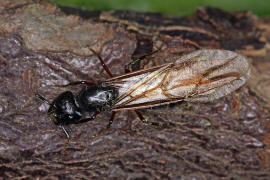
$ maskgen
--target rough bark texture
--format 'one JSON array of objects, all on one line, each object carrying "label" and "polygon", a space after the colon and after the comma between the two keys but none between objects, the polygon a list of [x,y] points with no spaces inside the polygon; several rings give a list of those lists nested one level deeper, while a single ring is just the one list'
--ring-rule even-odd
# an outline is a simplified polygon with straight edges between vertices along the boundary
[{"label": "rough bark texture", "polygon": [[[269,114],[270,92],[270,64],[269,57],[270,23],[269,19],[261,19],[247,12],[231,13],[212,8],[198,8],[195,14],[189,17],[168,17],[163,15],[132,12],[86,12],[68,8],[58,8],[49,3],[26,0],[22,1],[0,0],[0,7],[0,177],[4,179],[14,178],[25,179],[135,179],[270,179],[270,130]],[[95,138],[90,137],[106,126],[110,116],[109,112],[102,113],[93,121],[77,125],[71,125],[67,127],[72,137],[68,143],[63,132],[48,119],[47,112],[48,106],[34,97],[34,92],[38,91],[52,101],[58,94],[66,89],[53,86],[79,80],[98,81],[105,80],[107,76],[95,55],[90,52],[88,46],[97,51],[109,66],[115,75],[123,74],[125,65],[132,59],[150,53],[159,48],[162,50],[128,67],[132,70],[144,68],[172,61],[181,54],[201,48],[215,48],[233,50],[249,57],[254,70],[247,85],[230,95],[210,103],[201,104],[195,103],[181,103],[163,107],[141,110],[142,114],[151,122],[159,122],[160,126],[146,125],[140,122],[132,112],[124,112],[118,113],[111,129]],[[78,92],[79,86],[72,91]]]}]

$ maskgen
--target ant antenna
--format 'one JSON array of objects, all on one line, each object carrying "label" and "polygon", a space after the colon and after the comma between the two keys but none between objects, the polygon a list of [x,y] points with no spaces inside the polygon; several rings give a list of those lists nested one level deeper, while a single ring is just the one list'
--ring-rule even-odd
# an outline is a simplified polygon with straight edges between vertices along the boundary
[{"label": "ant antenna", "polygon": [[[30,102],[35,98],[32,96],[20,109],[14,112],[13,112],[10,114],[8,115],[16,115],[22,112],[24,108],[30,104]],[[44,102],[48,104],[49,105],[51,105],[51,103],[44,97],[37,92],[35,93],[35,97],[36,97],[40,99]]]},{"label": "ant antenna", "polygon": [[70,139],[70,137],[68,133],[64,127],[65,126],[61,125],[60,126],[64,132],[67,137],[67,139]]},{"label": "ant antenna", "polygon": [[44,97],[38,93],[35,93],[35,96],[40,99],[44,102],[48,104],[49,105],[51,105],[51,103]]}]

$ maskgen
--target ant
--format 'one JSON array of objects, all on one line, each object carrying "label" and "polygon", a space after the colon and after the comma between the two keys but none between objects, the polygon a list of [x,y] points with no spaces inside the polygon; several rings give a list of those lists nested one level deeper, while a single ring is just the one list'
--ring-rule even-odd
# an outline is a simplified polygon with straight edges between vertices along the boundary
[{"label": "ant", "polygon": [[[75,97],[71,91],[66,91],[62,93],[51,102],[37,92],[35,96],[50,106],[48,110],[48,116],[55,124],[60,126],[66,135],[69,140],[70,136],[64,127],[64,125],[75,124],[83,123],[89,121],[94,120],[99,113],[105,111],[111,111],[111,107],[114,103],[119,94],[118,89],[103,82],[95,84],[91,82],[85,81],[76,81],[70,83],[66,85],[61,85],[57,87],[64,87],[80,85],[85,85]],[[114,77],[108,67],[104,62],[99,54],[94,51],[93,49],[89,48],[93,54],[97,56],[101,64],[106,72],[110,78]],[[114,119],[116,112],[112,111],[111,117],[108,124],[107,123],[106,129],[109,129]],[[147,122],[142,115],[138,110],[133,110],[137,115],[142,122],[147,123]],[[87,113],[92,114],[91,117],[82,119],[83,113]],[[145,55],[139,58],[140,59],[150,55]],[[150,54],[151,55],[157,51],[155,51]],[[130,71],[127,68],[126,71]]]}]

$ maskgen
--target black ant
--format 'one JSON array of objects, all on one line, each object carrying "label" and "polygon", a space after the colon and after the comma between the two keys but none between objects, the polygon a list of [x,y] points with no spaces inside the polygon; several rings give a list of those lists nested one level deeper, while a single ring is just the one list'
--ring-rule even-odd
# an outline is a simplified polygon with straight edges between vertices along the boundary
[{"label": "black ant", "polygon": [[[118,96],[118,89],[103,82],[96,84],[91,82],[85,81],[76,81],[59,87],[64,87],[78,85],[83,84],[85,85],[75,97],[71,91],[66,91],[62,93],[51,102],[50,102],[44,97],[38,93],[35,94],[35,96],[50,105],[48,111],[48,115],[53,122],[61,127],[69,140],[70,137],[68,133],[65,129],[64,125],[72,124],[76,124],[83,123],[89,121],[94,120],[99,113],[103,111],[111,111],[111,107]],[[107,73],[110,78],[114,77],[111,72],[100,56],[94,50],[90,49],[98,58],[104,69]],[[106,128],[109,129],[112,123],[116,113],[115,111],[112,111],[112,115]],[[134,110],[137,115],[139,119],[146,123],[145,119],[143,117],[139,111]],[[82,119],[83,113],[89,113],[93,115],[89,118]]]}]

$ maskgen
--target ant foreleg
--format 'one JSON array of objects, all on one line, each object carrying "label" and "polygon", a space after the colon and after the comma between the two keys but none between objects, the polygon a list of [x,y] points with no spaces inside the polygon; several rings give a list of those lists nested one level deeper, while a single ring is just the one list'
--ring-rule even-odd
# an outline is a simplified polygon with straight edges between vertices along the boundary
[{"label": "ant foreleg", "polygon": [[96,116],[101,112],[95,112],[91,117],[82,119],[75,123],[78,124],[86,122],[91,121],[96,119]]},{"label": "ant foreleg", "polygon": [[61,125],[60,126],[64,132],[68,140],[70,139],[70,137],[68,133],[64,127],[65,126]]}]

